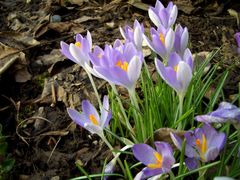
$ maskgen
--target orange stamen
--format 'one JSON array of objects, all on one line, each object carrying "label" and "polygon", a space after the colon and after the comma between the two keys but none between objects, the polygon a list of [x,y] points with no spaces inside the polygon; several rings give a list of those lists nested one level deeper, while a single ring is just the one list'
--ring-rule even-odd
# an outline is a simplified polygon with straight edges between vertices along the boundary
[{"label": "orange stamen", "polygon": [[205,158],[204,159],[204,155],[206,152],[208,147],[207,146],[207,140],[205,135],[203,133],[202,136],[202,141],[201,143],[200,139],[196,139],[195,144],[196,142],[196,145],[198,148],[200,155],[201,159],[204,160]]},{"label": "orange stamen", "polygon": [[160,33],[159,36],[160,41],[165,45],[165,39],[163,33]]},{"label": "orange stamen", "polygon": [[123,63],[120,59],[116,64],[116,66],[120,67],[120,68],[126,72],[127,72],[128,68],[128,62],[124,61]]},{"label": "orange stamen", "polygon": [[95,125],[99,125],[98,121],[97,120],[93,114],[90,114],[89,117],[90,121]]}]

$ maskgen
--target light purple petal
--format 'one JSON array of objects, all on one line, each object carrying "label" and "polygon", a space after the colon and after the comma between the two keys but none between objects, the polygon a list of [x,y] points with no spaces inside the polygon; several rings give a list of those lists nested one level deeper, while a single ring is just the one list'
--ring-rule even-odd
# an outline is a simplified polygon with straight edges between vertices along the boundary
[{"label": "light purple petal", "polygon": [[177,91],[179,91],[181,88],[181,86],[177,80],[176,76],[176,72],[170,67],[165,67],[161,61],[156,58],[155,60],[155,64],[158,72],[161,76],[164,81],[173,88]]},{"label": "light purple petal", "polygon": [[73,44],[70,44],[70,46],[69,50],[72,56],[73,56],[77,63],[78,64],[83,67],[84,67],[85,62],[87,62],[86,56],[82,53],[82,50],[79,50],[81,49]]},{"label": "light purple petal", "polygon": [[161,40],[160,42],[159,36],[153,35],[152,36],[152,42],[153,48],[152,50],[156,52],[158,54],[163,58],[165,58],[167,54],[167,50],[165,46]]},{"label": "light purple petal", "polygon": [[209,148],[212,147],[216,147],[220,150],[223,149],[223,148],[226,143],[226,134],[221,132],[219,133],[218,133],[213,137],[211,138],[213,139],[209,139],[210,143],[208,144]]},{"label": "light purple petal", "polygon": [[95,115],[94,116],[100,125],[102,123],[98,121],[100,120],[99,115],[97,111],[93,105],[87,100],[83,100],[82,103],[82,110],[84,114],[86,114],[87,117],[89,117],[89,115],[93,114],[91,115]]},{"label": "light purple petal", "polygon": [[169,14],[166,9],[163,9],[159,11],[159,16],[158,16],[160,19],[162,25],[166,28],[168,28],[169,27],[168,22],[169,18]]},{"label": "light purple petal", "polygon": [[60,43],[61,48],[60,52],[61,51],[63,55],[64,55],[69,59],[76,63],[78,62],[74,59],[74,58],[69,51],[69,45],[62,41]]},{"label": "light purple petal", "polygon": [[136,159],[144,164],[144,165],[153,164],[156,162],[156,157],[155,159],[154,153],[156,152],[153,148],[146,144],[135,144],[132,149],[134,155]]},{"label": "light purple petal", "polygon": [[134,86],[141,73],[142,61],[136,56],[134,56],[130,62],[128,66],[128,70],[127,73],[130,83],[131,81]]},{"label": "light purple petal", "polygon": [[176,5],[174,5],[170,13],[169,20],[169,25],[168,23],[169,27],[173,25],[175,22],[178,14],[178,10]]},{"label": "light purple petal", "polygon": [[182,61],[180,61],[178,65],[176,78],[177,76],[177,81],[181,83],[181,88],[178,93],[185,94],[187,90],[189,84],[192,78],[192,71],[189,65],[186,63]]},{"label": "light purple petal", "polygon": [[179,62],[182,60],[180,56],[175,52],[174,52],[170,54],[168,62],[168,66],[173,67],[171,68],[176,68],[174,67],[178,66]]},{"label": "light purple petal", "polygon": [[165,37],[165,46],[166,48],[168,53],[171,52],[172,49],[174,44],[174,39],[175,35],[174,37],[174,31],[170,28],[167,33]]},{"label": "light purple petal", "polygon": [[199,161],[197,159],[193,158],[186,158],[184,161],[188,169],[188,170],[192,170],[198,168],[199,164]]},{"label": "light purple petal", "polygon": [[111,112],[109,108],[109,101],[108,96],[104,96],[103,101],[103,106],[101,112],[101,127],[103,127],[103,128],[107,126],[108,126],[109,122],[110,118],[111,120],[111,114],[112,116]]},{"label": "light purple petal", "polygon": [[141,30],[141,27],[139,26],[137,26],[134,31],[134,42],[136,46],[138,49],[139,50],[143,49],[142,48],[143,36],[142,34],[143,34]]},{"label": "light purple petal", "polygon": [[159,16],[155,13],[153,9],[150,7],[148,11],[149,17],[154,24],[158,27],[161,23]]},{"label": "light purple petal", "polygon": [[89,44],[89,48],[91,51],[92,47],[92,39],[91,34],[88,30],[87,32],[87,34],[86,38]]},{"label": "light purple petal", "polygon": [[182,34],[181,39],[181,44],[180,42],[181,46],[180,45],[181,49],[180,48],[181,52],[184,52],[187,47],[188,42],[189,38],[189,36],[188,29],[185,27]]},{"label": "light purple petal", "polygon": [[200,122],[209,123],[222,123],[227,122],[227,119],[220,118],[215,116],[207,115],[199,115],[195,117],[196,120]]},{"label": "light purple petal", "polygon": [[80,114],[79,112],[74,109],[70,108],[67,108],[67,110],[68,114],[73,121],[77,124],[83,127],[84,127],[84,123],[89,122],[85,115],[84,114]]},{"label": "light purple petal", "polygon": [[205,155],[205,160],[203,161],[207,162],[215,160],[216,158],[219,154],[219,149],[216,147],[210,147],[207,151]]},{"label": "light purple petal", "polygon": [[187,48],[184,52],[183,59],[190,67],[193,71],[193,59],[191,51]]},{"label": "light purple petal", "polygon": [[161,174],[163,173],[162,170],[163,169],[152,169],[145,167],[147,168],[145,168],[142,170],[145,177],[146,178]]}]

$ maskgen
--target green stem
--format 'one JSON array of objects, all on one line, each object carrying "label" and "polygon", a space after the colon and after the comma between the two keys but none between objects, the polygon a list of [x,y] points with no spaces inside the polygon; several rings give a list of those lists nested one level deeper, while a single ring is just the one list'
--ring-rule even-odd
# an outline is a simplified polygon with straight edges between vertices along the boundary
[{"label": "green stem", "polygon": [[102,103],[100,99],[99,93],[98,92],[94,81],[90,72],[86,69],[84,70],[86,71],[91,83],[96,96],[99,106],[100,110],[103,106],[102,105]]},{"label": "green stem", "polygon": [[120,107],[120,109],[124,117],[126,125],[128,129],[131,133],[133,135],[135,135],[134,131],[131,125],[127,116],[121,100],[119,97],[119,95],[115,85],[111,84],[110,84],[112,88],[114,93],[115,93],[118,103]]},{"label": "green stem", "polygon": [[[179,109],[178,118],[175,119],[177,120],[182,116],[183,112],[183,107],[184,95],[182,94],[180,94],[178,95],[179,99]],[[182,129],[183,127],[183,126],[182,122],[179,122],[177,130],[178,129]]]},{"label": "green stem", "polygon": [[144,141],[146,139],[146,135],[145,131],[144,124],[142,117],[139,113],[140,113],[140,109],[139,106],[136,96],[135,88],[134,90],[128,90],[131,101],[132,104],[134,108],[133,107],[134,117],[135,115],[134,119],[137,129],[139,128],[141,129],[140,133],[141,132],[140,134],[138,133],[140,136],[141,134],[141,141]]}]

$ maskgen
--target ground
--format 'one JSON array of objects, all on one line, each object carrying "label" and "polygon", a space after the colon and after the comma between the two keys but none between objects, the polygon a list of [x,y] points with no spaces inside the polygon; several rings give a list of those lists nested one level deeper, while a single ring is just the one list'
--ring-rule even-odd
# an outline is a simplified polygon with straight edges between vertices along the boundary
[{"label": "ground", "polygon": [[[62,56],[59,50],[61,40],[69,43],[74,41],[73,37],[77,32],[85,35],[87,30],[91,32],[94,44],[102,46],[106,43],[111,43],[118,38],[122,39],[118,26],[132,25],[135,18],[143,23],[147,31],[151,25],[146,9],[148,5],[145,1],[136,3],[122,0],[78,0],[32,0],[28,1],[20,0],[1,0],[0,5],[0,69],[0,94],[0,122],[3,126],[3,134],[7,136],[9,156],[16,160],[8,179],[45,179],[67,179],[79,176],[80,172],[75,165],[76,161],[90,173],[99,173],[106,157],[110,157],[111,154],[97,136],[93,136],[72,123],[66,112],[66,107],[74,107],[80,110],[80,102],[84,99],[88,99],[96,104],[92,89],[84,71],[79,66]],[[240,30],[236,17],[229,15],[229,8],[240,12],[240,3],[233,1],[206,1],[176,0],[179,10],[177,22],[188,28],[190,35],[190,49],[195,54],[206,51],[207,53],[221,48],[211,62],[220,63],[219,76],[227,67],[231,70],[224,89],[227,98],[232,99],[238,90],[237,84],[240,80],[239,70],[240,66],[240,58],[236,52],[236,43],[234,39],[234,33]],[[95,79],[101,95],[107,94],[107,84],[103,81]],[[147,63],[152,64],[152,60],[147,57]]]}]

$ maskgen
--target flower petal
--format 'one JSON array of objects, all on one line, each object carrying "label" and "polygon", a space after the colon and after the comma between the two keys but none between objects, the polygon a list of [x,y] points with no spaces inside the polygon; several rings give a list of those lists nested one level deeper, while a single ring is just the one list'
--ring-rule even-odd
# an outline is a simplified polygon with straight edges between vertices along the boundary
[{"label": "flower petal", "polygon": [[177,81],[181,83],[181,89],[179,93],[184,94],[186,93],[188,86],[192,78],[192,71],[189,65],[186,63],[182,61],[180,61],[178,65],[178,69],[176,75],[177,73],[176,77],[177,75]]},{"label": "flower petal", "polygon": [[81,114],[77,111],[76,110],[71,108],[67,108],[67,110],[68,114],[73,121],[77,124],[83,127],[84,127],[84,123],[88,123],[89,121],[83,113]]},{"label": "flower petal", "polygon": [[74,57],[73,57],[69,51],[69,45],[62,41],[60,43],[61,49],[62,50],[60,50],[63,55],[64,55],[69,59],[76,63],[77,63],[77,62]]},{"label": "flower petal", "polygon": [[158,27],[161,23],[160,19],[157,14],[153,11],[152,7],[150,7],[148,11],[149,17],[154,24]]},{"label": "flower petal", "polygon": [[102,123],[98,121],[100,120],[99,115],[97,111],[93,105],[87,100],[83,100],[82,103],[82,110],[85,115],[86,113],[86,115],[89,119],[89,115],[92,115],[90,114],[94,115],[94,116],[100,125]]},{"label": "flower petal", "polygon": [[172,69],[174,68],[169,67],[165,67],[161,61],[156,58],[155,61],[156,68],[158,72],[164,81],[166,81],[167,84],[177,91],[179,91],[181,89],[181,85],[180,84],[177,80],[176,76],[176,72]]},{"label": "flower petal", "polygon": [[199,161],[197,159],[193,158],[186,158],[184,161],[188,169],[188,170],[192,170],[198,168],[199,164]]},{"label": "flower petal", "polygon": [[140,57],[134,56],[131,60],[128,66],[128,70],[127,73],[130,83],[131,81],[134,86],[139,77],[141,73],[142,61],[138,58]]},{"label": "flower petal", "polygon": [[136,159],[143,163],[144,165],[153,164],[156,162],[156,157],[155,159],[154,153],[156,152],[153,148],[146,144],[135,144],[132,148],[133,153]]}]

